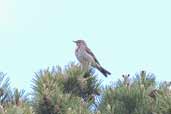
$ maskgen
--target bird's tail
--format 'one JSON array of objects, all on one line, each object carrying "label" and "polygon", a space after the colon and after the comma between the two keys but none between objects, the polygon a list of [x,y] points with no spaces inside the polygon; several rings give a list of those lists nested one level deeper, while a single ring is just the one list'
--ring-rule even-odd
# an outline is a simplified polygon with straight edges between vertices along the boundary
[{"label": "bird's tail", "polygon": [[97,68],[106,78],[109,74],[110,75],[112,74],[101,66],[99,65],[98,64]]}]

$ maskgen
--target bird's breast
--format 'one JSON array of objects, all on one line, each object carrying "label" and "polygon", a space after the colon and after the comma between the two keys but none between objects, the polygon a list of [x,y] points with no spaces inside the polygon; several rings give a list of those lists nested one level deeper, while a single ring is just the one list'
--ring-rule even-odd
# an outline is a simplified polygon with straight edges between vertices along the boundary
[{"label": "bird's breast", "polygon": [[75,54],[78,60],[81,64],[95,64],[95,62],[92,56],[88,54],[84,48],[77,48],[75,52]]},{"label": "bird's breast", "polygon": [[84,60],[84,51],[80,50],[82,49],[77,48],[75,52],[75,54],[78,60],[82,63]]}]

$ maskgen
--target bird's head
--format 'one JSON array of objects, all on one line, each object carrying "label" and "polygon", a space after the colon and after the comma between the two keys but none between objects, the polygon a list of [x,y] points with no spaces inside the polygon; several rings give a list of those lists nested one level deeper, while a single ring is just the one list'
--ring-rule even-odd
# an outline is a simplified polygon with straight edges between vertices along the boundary
[{"label": "bird's head", "polygon": [[87,46],[84,40],[77,40],[72,42],[76,43],[77,46]]}]

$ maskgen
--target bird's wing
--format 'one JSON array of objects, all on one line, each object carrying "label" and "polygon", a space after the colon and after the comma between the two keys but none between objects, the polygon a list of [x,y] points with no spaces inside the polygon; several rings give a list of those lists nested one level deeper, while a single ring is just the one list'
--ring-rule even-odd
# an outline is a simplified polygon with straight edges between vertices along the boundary
[{"label": "bird's wing", "polygon": [[97,59],[91,50],[87,47],[86,50],[86,52],[92,56],[96,63],[100,65],[99,61]]}]

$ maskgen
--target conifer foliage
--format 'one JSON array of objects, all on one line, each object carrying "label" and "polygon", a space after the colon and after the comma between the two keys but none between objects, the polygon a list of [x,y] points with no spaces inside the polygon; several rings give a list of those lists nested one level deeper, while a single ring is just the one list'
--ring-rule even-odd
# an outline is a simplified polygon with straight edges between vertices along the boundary
[{"label": "conifer foliage", "polygon": [[82,71],[78,64],[71,63],[63,69],[58,66],[51,69],[40,70],[39,72],[35,73],[32,83],[32,89],[31,93],[28,93],[23,90],[20,90],[16,88],[11,88],[10,81],[8,77],[4,73],[0,73],[0,114],[171,114],[171,82],[167,81],[162,82],[158,83],[155,78],[155,74],[147,73],[146,71],[142,71],[134,76],[127,74],[122,75],[120,79],[112,84],[106,87],[101,88],[101,81],[98,81],[93,69],[86,73]]},{"label": "conifer foliage", "polygon": [[90,112],[89,107],[94,101],[94,96],[98,93],[99,85],[100,85],[95,78],[91,72],[87,74],[86,79],[83,75],[83,73],[78,65],[70,64],[63,70],[59,67],[55,67],[50,71],[49,69],[36,73],[36,77],[34,78],[33,85],[33,105],[37,114],[85,114],[89,114]]},{"label": "conifer foliage", "polygon": [[[170,87],[169,83],[168,85],[163,87],[158,87],[155,80],[155,76],[152,74],[148,74],[144,71],[141,71],[140,74],[136,74],[136,76],[132,78],[130,82],[125,84],[125,80],[122,81],[120,80],[117,82],[111,87],[111,86],[104,89],[104,93],[103,93],[101,101],[99,102],[99,106],[97,107],[101,114],[171,114],[171,92],[169,88]],[[164,83],[160,84],[163,85],[163,84]]]},{"label": "conifer foliage", "polygon": [[27,98],[28,96],[25,92],[24,90],[19,90],[15,88],[13,89],[11,88],[10,83],[9,77],[5,76],[7,75],[1,72],[0,75],[0,114],[34,114],[34,113],[30,104],[29,103]]}]

